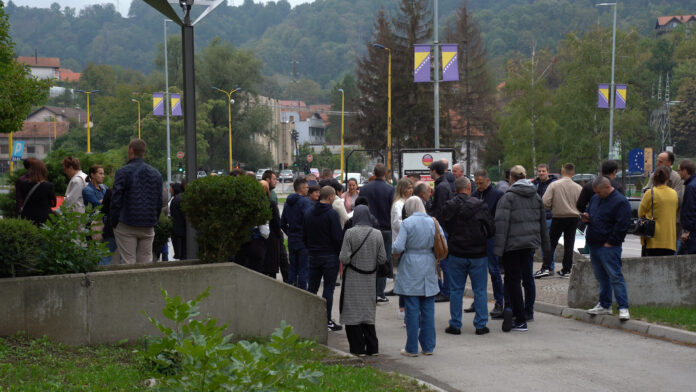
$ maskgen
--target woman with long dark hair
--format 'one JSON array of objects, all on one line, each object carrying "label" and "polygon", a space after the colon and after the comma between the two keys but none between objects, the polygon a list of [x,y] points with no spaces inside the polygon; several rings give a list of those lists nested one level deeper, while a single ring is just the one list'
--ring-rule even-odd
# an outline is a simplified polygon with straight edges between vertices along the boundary
[{"label": "woman with long dark hair", "polygon": [[47,221],[53,207],[56,207],[56,197],[53,183],[46,181],[47,177],[47,169],[44,162],[37,160],[27,169],[27,181],[18,183],[19,190],[24,196],[23,204],[20,210],[20,216],[25,219],[31,220],[35,225],[40,226]]}]

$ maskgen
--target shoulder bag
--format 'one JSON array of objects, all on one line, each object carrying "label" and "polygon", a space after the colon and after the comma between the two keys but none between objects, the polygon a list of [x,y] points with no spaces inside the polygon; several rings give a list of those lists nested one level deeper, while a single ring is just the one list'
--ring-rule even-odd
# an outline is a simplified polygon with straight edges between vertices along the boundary
[{"label": "shoulder bag", "polygon": [[643,217],[645,218],[632,218],[631,225],[628,230],[627,233],[649,238],[654,238],[656,223],[654,215],[654,192],[652,187],[651,189],[651,218]]},{"label": "shoulder bag", "polygon": [[444,259],[448,256],[448,248],[446,240],[444,236],[439,229],[439,224],[437,220],[433,217],[432,219],[434,223],[435,229],[435,233],[434,244],[433,249],[436,260],[438,262]]}]

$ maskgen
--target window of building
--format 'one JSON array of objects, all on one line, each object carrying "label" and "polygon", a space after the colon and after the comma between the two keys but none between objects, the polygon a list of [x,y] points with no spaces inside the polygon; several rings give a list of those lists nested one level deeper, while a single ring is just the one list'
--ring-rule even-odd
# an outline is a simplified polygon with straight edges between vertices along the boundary
[{"label": "window of building", "polygon": [[9,154],[9,149],[8,145],[0,145],[0,154]]},{"label": "window of building", "polygon": [[27,153],[33,154],[36,153],[36,147],[32,145],[28,146],[27,147]]}]

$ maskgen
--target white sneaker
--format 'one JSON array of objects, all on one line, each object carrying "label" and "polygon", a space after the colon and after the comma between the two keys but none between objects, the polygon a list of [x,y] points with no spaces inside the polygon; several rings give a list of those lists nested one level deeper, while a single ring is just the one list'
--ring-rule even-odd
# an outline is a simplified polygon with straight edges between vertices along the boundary
[{"label": "white sneaker", "polygon": [[623,309],[619,309],[619,319],[622,320],[629,320],[630,318],[629,310],[626,308],[621,308]]},{"label": "white sneaker", "polygon": [[398,308],[397,315],[397,319],[402,320],[406,319],[405,318],[405,310],[399,309]]},{"label": "white sneaker", "polygon": [[587,311],[588,314],[599,315],[612,314],[612,312],[611,308],[606,308],[602,307],[600,303],[598,303],[592,308],[588,310]]}]

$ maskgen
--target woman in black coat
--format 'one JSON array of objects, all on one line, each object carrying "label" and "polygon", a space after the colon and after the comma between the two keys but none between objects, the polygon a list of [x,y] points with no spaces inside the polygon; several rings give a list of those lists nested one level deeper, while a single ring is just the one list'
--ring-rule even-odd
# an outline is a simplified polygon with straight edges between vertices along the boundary
[{"label": "woman in black coat", "polygon": [[171,238],[174,251],[174,258],[180,260],[185,260],[187,256],[186,253],[186,219],[183,210],[180,208],[184,190],[184,185],[177,183],[173,183],[171,186],[171,192],[173,196],[170,206],[170,213],[173,225]]},{"label": "woman in black coat", "polygon": [[53,183],[46,181],[47,175],[47,169],[45,163],[37,160],[28,168],[27,175],[27,181],[17,182],[19,192],[24,196],[24,200],[20,215],[23,218],[32,221],[35,225],[40,226],[45,223],[52,212],[52,208],[56,206],[56,197]]}]

